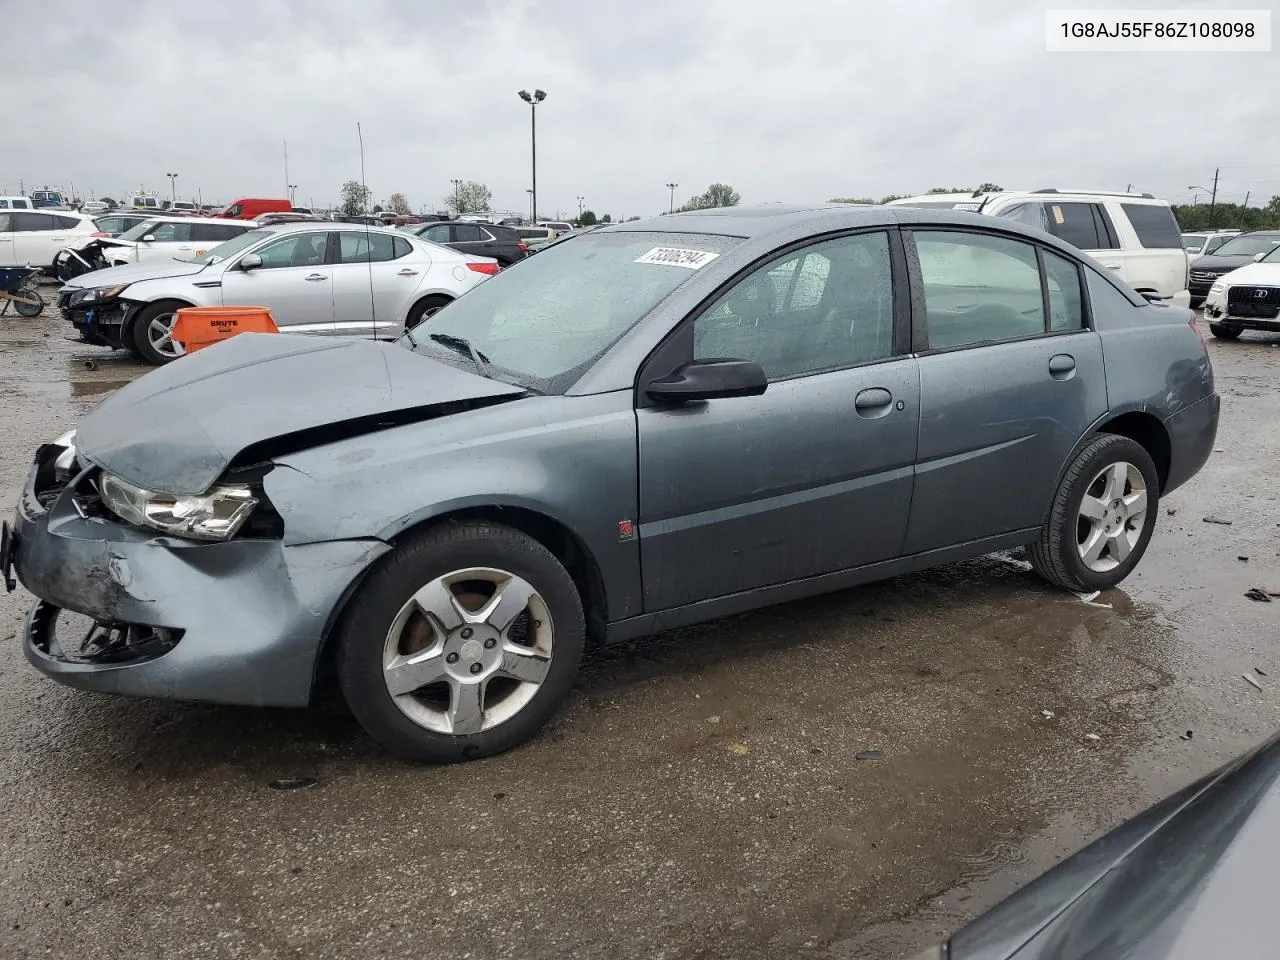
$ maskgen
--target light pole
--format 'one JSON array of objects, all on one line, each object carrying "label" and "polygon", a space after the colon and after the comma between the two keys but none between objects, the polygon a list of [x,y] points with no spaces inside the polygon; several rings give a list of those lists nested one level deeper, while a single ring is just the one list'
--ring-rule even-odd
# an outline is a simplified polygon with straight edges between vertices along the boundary
[{"label": "light pole", "polygon": [[669,214],[674,212],[674,191],[679,185],[678,183],[670,182],[666,184],[670,192]]},{"label": "light pole", "polygon": [[455,216],[461,215],[462,212],[460,208],[460,186],[463,181],[460,179],[451,179],[450,181],[453,185],[455,189]]},{"label": "light pole", "polygon": [[287,184],[289,192],[289,198],[291,206],[294,203],[296,195],[296,190],[299,185],[293,184]]},{"label": "light pole", "polygon": [[579,220],[581,220],[583,213],[584,208],[583,205],[584,201],[584,197],[579,195],[577,198],[579,209]]},{"label": "light pole", "polygon": [[531,94],[526,90],[522,90],[517,93],[521,99],[530,104],[531,110],[531,145],[532,187],[530,191],[532,207],[532,222],[537,222],[536,211],[537,207],[536,196],[536,105],[546,99],[547,94],[542,89],[537,89]]},{"label": "light pole", "polygon": [[167,173],[166,175],[171,181],[171,205],[176,202],[176,180],[179,175],[178,173]]},{"label": "light pole", "polygon": [[534,202],[533,198],[534,192],[532,189],[526,189],[526,193],[530,195],[530,204],[531,214],[530,223],[532,224],[536,218],[533,215],[533,206]]},{"label": "light pole", "polygon": [[1187,190],[1203,190],[1210,193],[1209,229],[1213,229],[1215,217],[1216,196],[1219,180],[1219,172],[1220,168],[1215,169],[1212,189],[1203,186],[1189,185]]}]

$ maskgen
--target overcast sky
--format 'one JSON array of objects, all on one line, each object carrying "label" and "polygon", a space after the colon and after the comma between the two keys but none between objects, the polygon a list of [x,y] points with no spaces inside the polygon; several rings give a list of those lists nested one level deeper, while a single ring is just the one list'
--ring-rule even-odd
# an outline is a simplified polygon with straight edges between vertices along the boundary
[{"label": "overcast sky", "polygon": [[[9,119],[0,154],[0,191],[46,184],[114,197],[140,186],[168,196],[167,172],[178,172],[177,194],[222,203],[239,196],[283,196],[286,182],[298,184],[298,204],[336,202],[342,181],[361,177],[355,123],[363,126],[367,180],[376,201],[402,190],[415,208],[437,209],[455,177],[487,183],[497,210],[528,210],[530,109],[515,94],[541,86],[549,96],[537,109],[540,214],[576,213],[578,194],[600,215],[650,215],[667,208],[666,181],[677,181],[676,204],[717,180],[733,184],[746,203],[921,192],[935,185],[1065,186],[1123,190],[1128,183],[1178,202],[1190,202],[1189,184],[1206,184],[1221,165],[1223,198],[1280,195],[1280,54],[1047,54],[1043,10],[1104,4],[1010,0],[771,0],[219,0],[215,2],[48,0],[0,0],[6,35],[35,41],[6,44],[0,84]],[[1212,9],[1212,0],[1163,0],[1131,7]],[[288,141],[289,181],[284,178],[283,140]]]}]

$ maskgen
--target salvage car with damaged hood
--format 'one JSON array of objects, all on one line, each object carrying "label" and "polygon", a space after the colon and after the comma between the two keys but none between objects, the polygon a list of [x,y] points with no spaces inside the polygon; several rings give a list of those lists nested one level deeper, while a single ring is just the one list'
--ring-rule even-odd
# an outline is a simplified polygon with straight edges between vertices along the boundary
[{"label": "salvage car with damaged hood", "polygon": [[[38,599],[24,635],[27,659],[49,677],[94,691],[246,704],[304,706],[330,671],[362,725],[393,752],[442,762],[496,753],[532,736],[569,692],[586,642],[616,641],[1023,544],[1047,581],[1081,591],[1111,587],[1133,571],[1152,536],[1159,498],[1197,472],[1211,451],[1219,408],[1205,346],[1188,310],[1150,303],[1070,247],[1033,227],[973,214],[908,208],[772,207],[681,214],[612,226],[565,240],[471,291],[392,343],[245,333],[148,374],[105,400],[74,432],[39,449],[17,511],[15,534],[0,559]],[[67,610],[97,621],[87,637],[66,627]]]}]

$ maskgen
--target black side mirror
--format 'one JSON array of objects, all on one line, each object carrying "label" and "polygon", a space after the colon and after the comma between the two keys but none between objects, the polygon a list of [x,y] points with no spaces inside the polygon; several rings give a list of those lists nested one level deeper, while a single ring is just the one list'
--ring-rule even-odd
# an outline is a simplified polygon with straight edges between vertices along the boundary
[{"label": "black side mirror", "polygon": [[646,393],[654,399],[670,402],[686,402],[761,395],[767,389],[768,380],[759,362],[740,359],[710,359],[687,364],[666,378],[654,381],[647,386]]}]

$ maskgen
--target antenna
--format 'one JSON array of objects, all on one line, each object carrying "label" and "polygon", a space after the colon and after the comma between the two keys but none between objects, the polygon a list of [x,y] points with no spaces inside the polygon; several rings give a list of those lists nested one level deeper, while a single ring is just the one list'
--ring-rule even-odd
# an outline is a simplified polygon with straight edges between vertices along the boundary
[{"label": "antenna", "polygon": [[[376,311],[376,302],[374,294],[372,275],[372,244],[367,213],[364,222],[366,237],[366,260],[369,283],[371,314],[373,321],[373,337],[376,341],[378,333]],[[364,202],[367,203],[369,194],[366,180],[363,142],[361,125],[358,120],[357,127],[360,154],[361,180]]]}]

